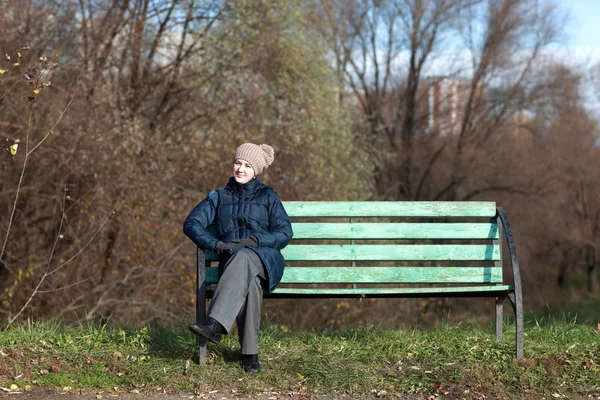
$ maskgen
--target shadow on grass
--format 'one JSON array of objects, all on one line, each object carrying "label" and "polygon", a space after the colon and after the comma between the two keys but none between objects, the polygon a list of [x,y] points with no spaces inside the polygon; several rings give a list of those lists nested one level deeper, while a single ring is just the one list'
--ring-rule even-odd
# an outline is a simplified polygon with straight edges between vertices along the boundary
[{"label": "shadow on grass", "polygon": [[156,321],[149,325],[148,336],[149,336],[148,345],[148,351],[151,356],[172,359],[186,359],[191,358],[197,360],[198,351],[195,342],[196,340],[194,335],[182,326],[177,325],[168,327],[159,325]]},{"label": "shadow on grass", "polygon": [[[167,327],[154,322],[150,325],[148,333],[149,337],[148,346],[148,351],[151,356],[169,359],[190,359],[197,363],[198,361],[198,347],[196,343],[196,336],[191,333],[184,324]],[[240,352],[238,342],[237,335],[234,334],[230,335],[224,335],[221,343],[217,344],[208,343],[208,355],[213,354],[227,362],[240,362]]]}]

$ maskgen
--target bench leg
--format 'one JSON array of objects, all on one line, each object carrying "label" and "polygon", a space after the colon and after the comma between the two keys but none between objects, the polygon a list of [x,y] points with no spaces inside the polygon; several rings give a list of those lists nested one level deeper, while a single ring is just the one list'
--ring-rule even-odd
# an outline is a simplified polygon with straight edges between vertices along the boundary
[{"label": "bench leg", "polygon": [[508,297],[515,313],[516,325],[516,355],[517,359],[522,359],[524,355],[523,315],[523,307],[522,300],[519,296],[515,296],[515,293],[509,293]]},{"label": "bench leg", "polygon": [[496,341],[500,343],[503,339],[503,304],[506,296],[500,296],[496,298],[496,306],[495,310],[496,320]]},{"label": "bench leg", "polygon": [[[207,311],[206,304],[206,292],[205,269],[205,256],[204,251],[197,247],[197,265],[196,288],[196,325],[206,318]],[[199,357],[198,361],[201,365],[206,363],[206,339],[197,335],[196,340],[196,344],[198,348]]]},{"label": "bench leg", "polygon": [[[198,361],[199,365],[206,364],[206,340],[204,337],[196,336],[196,344],[198,347],[198,354],[199,356]],[[206,318],[206,301],[204,300],[202,305],[197,304],[196,317],[196,324],[202,321]]]}]

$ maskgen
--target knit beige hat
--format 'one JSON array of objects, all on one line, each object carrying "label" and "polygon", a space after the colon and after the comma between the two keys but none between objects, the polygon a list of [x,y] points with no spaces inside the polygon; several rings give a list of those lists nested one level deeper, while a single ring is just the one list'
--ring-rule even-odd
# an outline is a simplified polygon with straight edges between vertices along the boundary
[{"label": "knit beige hat", "polygon": [[239,158],[245,160],[251,165],[255,172],[255,176],[261,173],[274,161],[274,150],[271,146],[264,144],[258,145],[250,143],[244,143],[237,148],[233,157],[233,161]]}]

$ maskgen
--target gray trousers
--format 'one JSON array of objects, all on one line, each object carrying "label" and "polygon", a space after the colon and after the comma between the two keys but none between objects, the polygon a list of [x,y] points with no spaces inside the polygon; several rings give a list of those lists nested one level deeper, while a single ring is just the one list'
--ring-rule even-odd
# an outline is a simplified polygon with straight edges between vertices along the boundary
[{"label": "gray trousers", "polygon": [[237,251],[227,261],[209,307],[208,316],[218,321],[228,333],[231,329],[233,322],[237,321],[239,340],[242,354],[258,354],[258,347],[259,331],[263,293],[261,284],[266,279],[264,267],[259,257],[254,251],[245,248]]}]

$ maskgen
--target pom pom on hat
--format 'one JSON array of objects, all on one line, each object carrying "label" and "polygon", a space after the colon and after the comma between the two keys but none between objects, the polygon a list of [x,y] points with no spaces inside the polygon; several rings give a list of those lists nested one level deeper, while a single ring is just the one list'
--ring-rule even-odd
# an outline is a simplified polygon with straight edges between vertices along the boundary
[{"label": "pom pom on hat", "polygon": [[274,159],[274,148],[266,144],[257,145],[250,143],[244,143],[237,148],[233,157],[233,161],[238,158],[247,161],[252,167],[257,175],[261,173],[273,163]]}]

